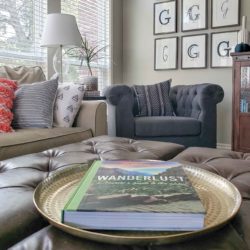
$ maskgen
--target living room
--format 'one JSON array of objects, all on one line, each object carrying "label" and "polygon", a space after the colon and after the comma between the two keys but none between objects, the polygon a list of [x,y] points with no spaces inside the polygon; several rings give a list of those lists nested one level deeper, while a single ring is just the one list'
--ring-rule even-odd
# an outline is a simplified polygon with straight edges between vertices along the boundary
[{"label": "living room", "polygon": [[[240,67],[249,69],[250,49],[239,47],[236,54],[230,55],[240,43],[250,44],[250,0],[172,0],[168,1],[156,0],[80,0],[37,0],[33,1],[11,0],[0,4],[2,38],[0,45],[1,68],[0,73],[1,78],[7,78],[16,84],[12,92],[36,87],[13,99],[14,105],[12,109],[14,116],[9,125],[13,132],[0,134],[0,200],[4,201],[0,207],[0,249],[156,249],[209,249],[250,249],[250,226],[249,208],[250,191],[249,180],[250,158],[249,108],[243,112],[239,88],[235,88],[236,84],[240,85]],[[210,187],[213,198],[202,198],[210,210],[204,229],[198,232],[180,233],[118,233],[77,229],[65,226],[58,216],[59,201],[54,207],[52,194],[62,192],[69,192],[93,161],[98,160],[173,160],[190,166],[200,169],[203,183],[195,183],[203,189]],[[164,123],[161,118],[153,125],[140,115],[140,104],[136,102],[138,91],[147,90],[150,85],[167,87],[169,94],[166,102],[172,104],[170,123]],[[82,39],[99,52],[89,66],[85,55],[71,54],[72,49],[77,51],[78,41],[72,42],[71,47],[63,46],[68,33],[67,26],[56,26],[54,18],[50,24],[48,16],[55,13],[71,14]],[[80,98],[69,125],[65,125],[65,109],[56,114],[54,103],[72,82]],[[237,41],[224,49],[227,53],[225,61],[217,62],[213,53],[216,49],[212,41],[220,33],[224,36],[237,35]],[[203,8],[204,21],[199,28],[185,28],[185,4],[190,7],[198,5]],[[186,44],[196,42],[197,37],[204,38],[203,59],[198,64],[186,59],[183,52]],[[172,38],[174,43],[170,66],[164,66],[158,49],[164,47],[159,41],[168,43]],[[38,123],[50,122],[42,127],[35,123],[41,107],[39,100],[43,94],[50,105],[50,115]],[[226,14],[230,9],[234,18],[223,24],[214,20],[215,10],[219,5]],[[171,30],[166,31],[162,24],[171,17],[175,22]],[[98,83],[84,82],[89,77],[91,70]],[[55,25],[55,31],[48,33],[50,38],[44,36],[45,30]],[[61,28],[65,37],[58,44],[57,40]],[[173,4],[174,10],[170,14],[163,11]],[[22,104],[25,108],[26,120],[22,128],[23,117]],[[211,185],[223,186],[217,194]],[[193,7],[193,15],[200,14],[200,8]],[[32,101],[21,103],[23,96]],[[51,38],[57,42],[52,45],[47,41]],[[211,172],[208,178],[203,170]],[[60,179],[56,186],[51,183]],[[182,99],[184,95],[189,95],[188,99]],[[56,173],[61,171],[63,178]],[[39,82],[46,82],[46,87]],[[26,40],[30,47],[24,45]],[[45,198],[48,203],[43,205]],[[152,136],[150,128],[154,129]]]}]

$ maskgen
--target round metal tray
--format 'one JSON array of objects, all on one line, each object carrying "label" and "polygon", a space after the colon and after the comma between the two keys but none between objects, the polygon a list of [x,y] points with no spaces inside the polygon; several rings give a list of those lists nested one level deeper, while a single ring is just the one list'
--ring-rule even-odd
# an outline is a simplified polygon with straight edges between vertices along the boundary
[{"label": "round metal tray", "polygon": [[233,218],[239,209],[241,204],[241,195],[235,186],[225,179],[219,176],[204,170],[191,166],[184,166],[185,171],[197,192],[206,210],[205,226],[202,230],[190,232],[145,232],[123,231],[97,231],[85,230],[66,225],[61,222],[61,212],[69,198],[88,168],[87,164],[79,166],[71,167],[61,171],[58,171],[47,178],[37,186],[33,196],[34,203],[38,210],[51,224],[60,229],[73,235],[84,238],[101,242],[116,244],[141,244],[145,245],[150,244],[164,244],[178,242],[199,236],[215,230],[226,224],[229,220]]}]

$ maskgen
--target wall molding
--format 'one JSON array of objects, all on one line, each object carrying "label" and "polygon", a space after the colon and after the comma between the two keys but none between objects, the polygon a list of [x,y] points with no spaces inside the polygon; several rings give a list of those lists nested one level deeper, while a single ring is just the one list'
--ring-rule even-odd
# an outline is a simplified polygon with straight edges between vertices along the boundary
[{"label": "wall molding", "polygon": [[231,150],[231,144],[217,143],[217,144],[216,148],[219,149]]}]

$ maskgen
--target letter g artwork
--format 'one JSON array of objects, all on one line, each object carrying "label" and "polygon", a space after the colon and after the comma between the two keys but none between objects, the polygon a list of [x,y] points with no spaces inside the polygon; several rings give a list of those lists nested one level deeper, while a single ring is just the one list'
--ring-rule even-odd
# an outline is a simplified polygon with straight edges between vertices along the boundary
[{"label": "letter g artwork", "polygon": [[199,30],[208,28],[207,27],[207,0],[182,0],[182,31]]},{"label": "letter g artwork", "polygon": [[211,60],[211,67],[231,67],[232,65],[232,59],[230,55],[235,49],[236,44],[237,46],[238,36],[238,32],[236,31],[228,31],[230,32],[226,32],[212,33],[211,42],[212,57]]},{"label": "letter g artwork", "polygon": [[183,36],[182,39],[182,69],[199,68],[206,68],[206,64],[207,44],[207,34],[202,34],[198,35],[193,35]]},{"label": "letter g artwork", "polygon": [[176,32],[176,6],[176,0],[170,0],[170,1],[155,3],[154,4],[154,33],[155,35],[159,34],[163,34]]},{"label": "letter g artwork", "polygon": [[200,16],[199,9],[200,11],[200,6],[198,5],[193,5],[188,9],[187,14],[187,15],[190,21],[195,22],[199,20]]},{"label": "letter g artwork", "polygon": [[169,24],[170,20],[171,20],[171,16],[169,15],[170,11],[169,9],[165,9],[161,11],[159,15],[159,21],[162,25],[166,25]]},{"label": "letter g artwork", "polygon": [[212,22],[212,28],[223,27],[232,26],[236,26],[240,24],[240,1],[242,0],[211,0]]}]

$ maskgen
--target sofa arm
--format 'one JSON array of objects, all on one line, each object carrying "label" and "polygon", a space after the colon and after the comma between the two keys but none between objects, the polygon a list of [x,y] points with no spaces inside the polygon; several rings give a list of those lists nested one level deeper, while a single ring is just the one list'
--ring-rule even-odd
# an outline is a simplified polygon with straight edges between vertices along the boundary
[{"label": "sofa arm", "polygon": [[82,101],[79,111],[76,117],[74,125],[77,127],[83,127],[87,129],[91,128],[93,135],[93,136],[106,135],[107,133],[107,106],[105,102],[106,101],[96,101],[92,100],[90,101]]},{"label": "sofa arm", "polygon": [[116,84],[118,85],[113,85],[109,87],[105,90],[105,95],[107,100],[107,104],[115,106],[115,118],[116,136],[122,137],[133,138],[134,136],[134,116],[133,112],[134,104],[135,99],[134,98],[133,93],[130,87],[126,85],[120,85]]}]

